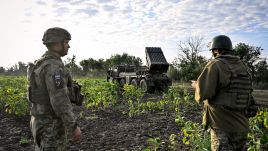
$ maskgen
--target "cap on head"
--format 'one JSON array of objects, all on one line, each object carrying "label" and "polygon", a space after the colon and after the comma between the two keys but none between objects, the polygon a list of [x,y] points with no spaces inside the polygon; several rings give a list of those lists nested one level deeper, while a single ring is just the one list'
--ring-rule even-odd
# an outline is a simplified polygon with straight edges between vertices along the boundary
[{"label": "cap on head", "polygon": [[71,40],[71,34],[66,30],[62,28],[56,27],[52,28],[50,28],[46,30],[43,36],[42,40],[44,45],[46,45],[52,43],[59,42],[63,42],[65,40]]},{"label": "cap on head", "polygon": [[233,50],[232,48],[232,44],[231,39],[227,36],[223,35],[219,35],[215,37],[214,37],[211,42],[210,45],[210,50],[217,49],[221,49],[228,50],[232,51]]}]

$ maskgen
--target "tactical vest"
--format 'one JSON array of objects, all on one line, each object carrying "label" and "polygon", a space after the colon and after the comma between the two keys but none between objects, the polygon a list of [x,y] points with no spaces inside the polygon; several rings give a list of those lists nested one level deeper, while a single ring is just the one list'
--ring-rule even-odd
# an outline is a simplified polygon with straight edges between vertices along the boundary
[{"label": "tactical vest", "polygon": [[63,63],[56,59],[52,56],[45,56],[40,59],[34,64],[29,65],[27,73],[28,81],[29,81],[28,90],[28,100],[32,103],[34,103],[44,105],[50,105],[50,100],[49,95],[43,79],[42,81],[41,73],[42,71],[47,65],[52,64],[62,64],[63,67]]},{"label": "tactical vest", "polygon": [[[252,82],[250,74],[245,65],[241,62],[240,65],[233,65],[229,63],[226,59],[222,58],[215,58],[225,64],[228,68],[228,69],[231,73],[230,80],[230,82],[227,87],[221,88],[212,99],[210,103],[210,104],[223,106],[231,110],[238,111],[243,111],[247,108],[249,107],[250,103],[252,88]],[[245,68],[242,71],[241,68]]]}]

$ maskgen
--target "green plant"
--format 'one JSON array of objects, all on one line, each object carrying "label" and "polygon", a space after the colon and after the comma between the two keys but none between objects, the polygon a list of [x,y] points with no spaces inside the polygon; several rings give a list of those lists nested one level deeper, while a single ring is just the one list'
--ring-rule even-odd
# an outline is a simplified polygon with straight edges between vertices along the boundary
[{"label": "green plant", "polygon": [[187,87],[183,82],[181,86],[174,87],[170,87],[166,93],[164,93],[163,98],[166,100],[173,101],[177,102],[178,106],[180,104],[183,104],[185,106],[193,105],[197,104],[192,100],[194,100],[194,96],[193,91],[190,90],[189,87]]},{"label": "green plant", "polygon": [[123,88],[124,91],[123,94],[124,97],[129,100],[134,100],[138,102],[141,100],[144,95],[145,92],[141,89],[132,85],[125,84]]},{"label": "green plant", "polygon": [[14,114],[18,116],[26,115],[27,114],[29,110],[29,106],[27,98],[27,81],[25,77],[10,77],[6,76],[8,77],[0,77],[0,107],[5,110],[5,112],[9,113],[10,114]]},{"label": "green plant", "polygon": [[185,102],[189,102],[195,99],[193,99],[193,94],[187,89],[189,88],[184,88],[183,93],[184,93],[183,97],[184,96],[183,98]]},{"label": "green plant", "polygon": [[141,107],[140,102],[142,98],[143,97],[145,92],[141,89],[136,87],[133,85],[129,85],[125,84],[123,88],[124,92],[123,93],[123,97],[127,100],[129,108],[129,117],[131,117],[136,114],[139,114],[140,113],[140,109]]},{"label": "green plant", "polygon": [[169,137],[169,148],[172,150],[176,150],[178,142],[179,142],[178,136],[175,134],[171,134]]},{"label": "green plant", "polygon": [[136,110],[132,100],[128,100],[129,112],[128,113],[129,117],[131,117],[136,114],[137,111]]},{"label": "green plant", "polygon": [[84,104],[87,109],[91,108],[92,109],[105,109],[106,107],[114,105],[117,101],[119,97],[119,87],[118,85],[114,83],[110,83],[102,80],[82,79],[78,79],[78,82],[82,84],[82,91],[84,95],[85,93]]},{"label": "green plant", "polygon": [[147,139],[147,143],[151,146],[149,148],[145,148],[144,151],[157,151],[159,148],[161,144],[162,143],[160,138],[158,137],[154,138],[151,138]]},{"label": "green plant", "polygon": [[22,136],[19,142],[20,145],[24,145],[29,144],[29,140],[27,138],[23,137]]},{"label": "green plant", "polygon": [[250,131],[248,135],[249,142],[249,146],[248,151],[254,151],[263,150],[267,150],[268,148],[268,114],[267,109],[263,109],[263,110],[258,111],[257,115],[254,117],[250,119]]},{"label": "green plant", "polygon": [[169,87],[168,91],[165,93],[164,92],[163,98],[167,100],[179,100],[180,102],[182,94],[178,88],[176,87]]},{"label": "green plant", "polygon": [[183,138],[182,141],[185,145],[190,145],[193,150],[200,151],[205,151],[210,150],[210,138],[208,134],[208,132],[203,130],[202,125],[199,124],[191,121],[187,121],[182,129]]},{"label": "green plant", "polygon": [[179,125],[179,126],[183,126],[185,123],[185,119],[181,114],[179,108],[175,108],[175,114],[176,112],[175,117],[175,123]]}]

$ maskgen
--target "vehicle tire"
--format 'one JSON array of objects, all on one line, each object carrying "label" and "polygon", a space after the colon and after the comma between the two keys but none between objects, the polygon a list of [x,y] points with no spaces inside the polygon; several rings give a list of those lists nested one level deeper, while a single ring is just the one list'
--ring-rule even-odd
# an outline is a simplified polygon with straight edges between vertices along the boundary
[{"label": "vehicle tire", "polygon": [[142,79],[140,82],[139,87],[146,92],[148,92],[148,85],[145,79]]},{"label": "vehicle tire", "polygon": [[112,83],[114,80],[112,77],[107,77],[107,81]]},{"label": "vehicle tire", "polygon": [[119,85],[122,87],[124,87],[125,83],[126,85],[126,80],[122,78],[121,80],[120,78]]},{"label": "vehicle tire", "polygon": [[137,79],[132,79],[131,81],[131,85],[135,85],[133,86],[138,87],[138,83]]}]

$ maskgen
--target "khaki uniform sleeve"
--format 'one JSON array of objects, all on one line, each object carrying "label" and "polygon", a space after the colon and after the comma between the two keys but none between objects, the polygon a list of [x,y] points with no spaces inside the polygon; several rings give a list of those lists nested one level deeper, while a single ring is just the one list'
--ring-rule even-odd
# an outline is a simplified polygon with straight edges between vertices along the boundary
[{"label": "khaki uniform sleeve", "polygon": [[49,95],[50,99],[50,102],[54,111],[57,116],[61,118],[69,133],[70,134],[73,132],[77,125],[75,117],[72,109],[72,105],[68,96],[68,92],[67,83],[65,76],[64,69],[58,66],[53,65],[49,65],[47,68],[45,75],[45,81]]},{"label": "khaki uniform sleeve", "polygon": [[219,71],[216,64],[216,61],[213,60],[208,63],[198,78],[195,93],[195,99],[198,103],[202,103],[205,100],[209,100],[216,94],[217,84],[218,86],[219,75]]}]

